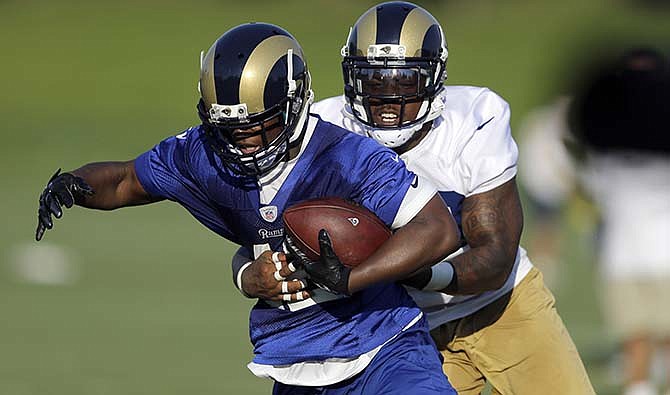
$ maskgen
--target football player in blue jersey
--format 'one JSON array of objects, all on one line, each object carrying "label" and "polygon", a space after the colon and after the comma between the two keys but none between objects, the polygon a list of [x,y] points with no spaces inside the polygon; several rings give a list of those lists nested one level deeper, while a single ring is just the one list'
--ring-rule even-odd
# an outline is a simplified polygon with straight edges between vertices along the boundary
[{"label": "football player in blue jersey", "polygon": [[[590,394],[593,390],[578,353],[554,305],[554,298],[519,243],[523,224],[523,216],[515,179],[518,150],[511,134],[509,106],[502,98],[487,88],[468,86],[445,86],[447,47],[441,25],[428,11],[411,3],[393,1],[374,6],[362,15],[350,31],[341,53],[343,57],[344,94],[315,103],[311,110],[323,119],[370,138],[395,151],[411,170],[431,181],[452,210],[462,236],[461,250],[406,281],[411,295],[427,315],[433,336],[444,357],[443,369],[459,394],[480,394],[487,382],[500,394]],[[257,281],[248,288],[267,297],[275,297],[276,288],[258,289]],[[248,292],[247,283],[242,282],[243,289]]]},{"label": "football player in blue jersey", "polygon": [[[364,394],[455,394],[441,368],[440,355],[431,339],[423,314],[406,292],[394,282],[447,256],[458,247],[458,227],[432,183],[411,173],[390,149],[308,114],[313,97],[308,69],[300,46],[292,36],[280,27],[263,23],[249,23],[234,28],[223,34],[201,58],[199,115],[202,123],[176,136],[169,137],[135,159],[124,162],[91,163],[70,172],[53,174],[39,200],[37,241],[53,226],[52,216],[60,218],[64,207],[76,205],[97,209],[112,209],[167,200],[178,202],[206,227],[243,247],[254,259],[238,271],[252,284],[266,268],[276,290],[282,291],[283,296],[259,300],[250,313],[250,334],[255,356],[249,367],[255,375],[275,379],[274,393]],[[285,208],[306,199],[331,196],[348,198],[368,208],[396,232],[374,255],[352,270],[342,265],[331,249],[328,234],[320,231],[321,261],[295,264],[283,254],[284,230],[280,217]],[[307,278],[321,287],[302,293]]]}]

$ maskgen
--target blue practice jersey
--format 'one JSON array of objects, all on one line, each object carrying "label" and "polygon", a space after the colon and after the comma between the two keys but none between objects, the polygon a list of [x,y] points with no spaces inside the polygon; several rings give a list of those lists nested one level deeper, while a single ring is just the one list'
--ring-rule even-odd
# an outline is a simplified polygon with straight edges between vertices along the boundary
[{"label": "blue practice jersey", "polygon": [[[395,153],[378,145],[375,141],[354,134],[311,116],[300,155],[290,162],[289,173],[271,200],[262,204],[258,179],[235,175],[222,165],[220,158],[208,150],[202,126],[194,127],[177,136],[168,138],[137,158],[135,164],[138,179],[149,194],[178,202],[205,226],[225,238],[253,251],[255,246],[268,244],[273,251],[281,250],[284,232],[281,216],[285,208],[307,199],[334,196],[350,199],[368,208],[389,226],[402,226],[422,208],[436,190],[427,182],[414,183],[416,176],[406,168]],[[357,357],[383,344],[398,333],[419,315],[420,311],[402,287],[392,283],[376,285],[348,297],[315,304],[296,310],[259,301],[250,313],[250,336],[254,347],[255,363],[269,365],[285,365],[306,361]]]}]

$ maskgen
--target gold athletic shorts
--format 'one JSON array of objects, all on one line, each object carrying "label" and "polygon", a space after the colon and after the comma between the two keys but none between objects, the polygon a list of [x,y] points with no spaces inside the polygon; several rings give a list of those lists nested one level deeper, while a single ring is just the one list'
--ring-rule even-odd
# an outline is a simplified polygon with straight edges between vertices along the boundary
[{"label": "gold athletic shorts", "polygon": [[667,309],[670,302],[670,276],[659,276],[655,278],[643,279],[628,279],[606,280],[603,285],[604,289],[603,296],[604,311],[609,329],[614,335],[620,339],[638,335],[649,335],[658,339],[670,339],[670,310]]},{"label": "gold athletic shorts", "polygon": [[431,333],[444,358],[443,370],[459,394],[480,394],[487,381],[492,385],[494,394],[515,395],[557,394],[564,395],[595,394],[577,350],[554,306],[554,297],[544,284],[541,272],[534,267],[516,288],[496,301],[470,315],[435,328]]}]

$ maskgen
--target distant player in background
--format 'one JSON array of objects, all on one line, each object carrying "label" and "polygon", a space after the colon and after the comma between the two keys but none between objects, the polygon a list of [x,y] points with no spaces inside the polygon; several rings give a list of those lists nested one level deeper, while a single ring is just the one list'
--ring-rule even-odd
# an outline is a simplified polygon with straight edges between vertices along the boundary
[{"label": "distant player in background", "polygon": [[[558,219],[566,202],[584,198],[590,199],[599,215],[596,250],[602,282],[602,304],[608,332],[620,343],[623,371],[620,377],[624,395],[655,395],[659,393],[651,371],[654,353],[658,353],[665,366],[660,369],[666,394],[670,394],[670,313],[665,307],[670,301],[670,184],[670,135],[665,131],[670,107],[670,72],[668,60],[657,50],[641,47],[587,61],[590,65],[573,84],[577,87],[572,97],[563,97],[552,105],[537,111],[527,125],[523,155],[526,165],[523,180],[527,192],[546,209],[548,215]],[[585,220],[584,227],[596,227],[589,220]],[[599,48],[594,53],[606,52]]]},{"label": "distant player in background", "polygon": [[325,120],[370,137],[397,152],[409,169],[431,180],[450,207],[462,233],[462,249],[445,260],[407,280],[413,297],[428,316],[433,336],[444,357],[443,369],[459,394],[479,394],[488,381],[499,394],[590,394],[594,393],[578,353],[554,306],[554,298],[519,244],[523,223],[523,217],[515,180],[518,151],[510,130],[510,111],[507,103],[490,89],[468,86],[445,86],[447,49],[441,26],[427,11],[410,3],[388,1],[372,8],[359,18],[351,31],[343,50],[344,95],[314,103],[313,110]]},{"label": "distant player in background", "polygon": [[637,48],[604,60],[574,97],[570,112],[571,132],[582,150],[576,178],[596,203],[602,219],[598,253],[604,288],[603,298],[605,315],[610,329],[622,345],[626,395],[653,395],[658,393],[650,374],[654,351],[658,351],[666,359],[662,374],[666,390],[670,393],[670,257],[670,136],[667,119],[670,112],[670,63],[660,52],[650,48]]},{"label": "distant player in background", "polygon": [[[54,174],[40,197],[36,240],[53,226],[52,215],[60,219],[63,206],[77,205],[107,210],[170,199],[182,205],[207,228],[253,252],[256,259],[242,267],[239,274],[253,284],[258,274],[268,269],[276,287],[295,297],[278,301],[260,300],[250,313],[250,334],[255,356],[249,367],[256,376],[274,378],[276,394],[455,394],[440,368],[440,359],[422,313],[403,288],[394,282],[458,249],[457,226],[432,183],[408,171],[392,151],[307,114],[313,98],[308,71],[300,45],[288,32],[272,24],[252,23],[233,28],[220,37],[201,60],[199,115],[203,123],[165,140],[130,162],[91,163],[71,172]],[[354,269],[346,268],[333,253],[327,232],[319,233],[322,260],[297,268],[281,251],[284,235],[280,217],[285,208],[303,200],[329,196],[349,198],[371,210],[396,232],[377,252]],[[314,289],[307,300],[298,300],[305,283],[296,277],[296,269],[304,270],[312,282],[330,291]]]},{"label": "distant player in background", "polygon": [[[537,115],[549,115],[530,123],[524,152],[527,164],[523,180],[528,193],[550,211],[559,212],[564,203],[573,194],[591,199],[600,217],[596,250],[603,287],[602,300],[608,331],[621,344],[623,371],[621,377],[625,395],[652,395],[659,394],[651,374],[654,352],[660,353],[659,361],[666,361],[663,371],[666,394],[670,394],[670,314],[665,307],[670,301],[667,285],[670,281],[670,150],[670,135],[665,132],[667,115],[670,111],[670,66],[667,59],[657,50],[641,47],[594,60],[582,79],[577,81],[573,97],[562,99]],[[560,188],[545,174],[560,174]],[[555,152],[550,156],[545,155],[549,151]],[[543,161],[532,160],[542,157]]]}]

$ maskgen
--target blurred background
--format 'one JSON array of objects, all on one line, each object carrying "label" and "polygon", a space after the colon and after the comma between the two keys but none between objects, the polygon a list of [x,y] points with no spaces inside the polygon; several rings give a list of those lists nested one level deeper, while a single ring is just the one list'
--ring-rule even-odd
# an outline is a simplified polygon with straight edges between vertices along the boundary
[{"label": "blurred background", "polygon": [[[69,170],[91,161],[131,159],[166,137],[198,123],[196,111],[199,56],[222,33],[237,24],[250,21],[272,22],[288,29],[302,44],[312,73],[317,100],[341,93],[340,49],[357,17],[376,1],[183,1],[119,0],[113,2],[52,0],[0,0],[0,98],[2,191],[0,241],[0,395],[65,394],[71,395],[221,393],[269,394],[272,382],[255,378],[245,367],[251,356],[247,322],[251,301],[242,297],[232,284],[229,261],[234,246],[202,227],[177,205],[168,202],[107,213],[72,208],[39,245],[34,240],[38,196],[51,174],[59,167]],[[529,114],[571,92],[585,64],[600,51],[642,44],[670,50],[670,7],[662,1],[588,0],[454,0],[450,1],[418,1],[442,22],[450,48],[448,84],[486,85],[503,96],[512,106],[512,127],[522,150]],[[597,221],[594,206],[578,194],[570,194],[548,226],[534,200],[524,197],[526,220],[523,243],[548,278],[560,312],[581,353],[598,394],[619,394],[621,384],[615,343],[606,330],[600,305],[599,278],[593,247]],[[667,302],[659,301],[659,314],[667,314]]]}]

